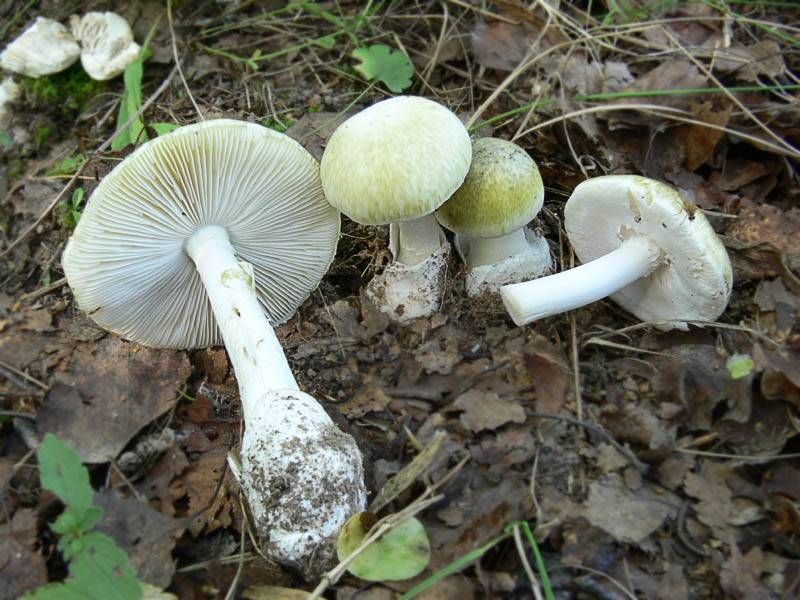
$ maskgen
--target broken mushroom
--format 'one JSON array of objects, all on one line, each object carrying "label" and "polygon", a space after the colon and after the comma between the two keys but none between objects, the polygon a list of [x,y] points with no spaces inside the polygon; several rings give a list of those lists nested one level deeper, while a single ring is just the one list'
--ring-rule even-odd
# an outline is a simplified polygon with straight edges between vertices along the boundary
[{"label": "broken mushroom", "polygon": [[365,225],[390,224],[389,248],[395,261],[368,285],[365,294],[379,309],[394,320],[401,322],[433,314],[439,308],[449,245],[433,213],[464,181],[471,159],[471,146],[468,132],[457,116],[440,104],[421,97],[401,96],[379,102],[348,119],[331,136],[321,160],[322,185],[328,201],[352,220]]},{"label": "broken mushroom", "polygon": [[38,16],[34,24],[8,45],[0,55],[0,67],[9,71],[35,78],[63,71],[76,62],[80,54],[80,48],[72,36],[63,25],[53,20]]},{"label": "broken mushroom", "polygon": [[124,18],[114,12],[90,12],[81,17],[73,15],[69,18],[73,37],[80,42],[81,50],[80,57],[83,68],[92,79],[99,80],[110,79],[124,72],[125,68],[139,57],[140,46],[134,42],[133,33],[129,24]]},{"label": "broken mushroom", "polygon": [[473,142],[472,162],[464,183],[436,212],[437,219],[445,227],[456,233],[454,241],[457,250],[467,266],[467,293],[472,296],[497,291],[501,285],[539,277],[548,272],[552,265],[548,245],[544,238],[524,226],[537,215],[543,204],[544,186],[536,164],[524,150],[512,142],[495,138],[480,138]]},{"label": "broken mushroom", "polygon": [[583,265],[560,273],[531,281],[504,286],[500,291],[505,305],[514,322],[519,325],[577,308],[608,296],[642,321],[657,321],[660,329],[687,329],[686,320],[711,321],[720,316],[727,305],[732,285],[732,269],[726,250],[702,212],[686,201],[676,189],[655,180],[633,175],[595,177],[578,185],[564,208],[565,228],[573,249]]},{"label": "broken mushroom", "polygon": [[184,127],[147,143],[125,159],[97,186],[64,253],[63,268],[81,309],[104,328],[147,346],[183,348],[206,347],[224,342],[239,384],[245,425],[239,478],[267,554],[283,563],[296,564],[308,574],[317,572],[328,556],[320,546],[333,537],[351,514],[363,509],[366,500],[361,456],[353,437],[341,432],[314,398],[300,390],[271,325],[287,320],[318,284],[332,260],[339,233],[339,215],[323,198],[317,163],[296,141],[257,124],[221,119]]}]

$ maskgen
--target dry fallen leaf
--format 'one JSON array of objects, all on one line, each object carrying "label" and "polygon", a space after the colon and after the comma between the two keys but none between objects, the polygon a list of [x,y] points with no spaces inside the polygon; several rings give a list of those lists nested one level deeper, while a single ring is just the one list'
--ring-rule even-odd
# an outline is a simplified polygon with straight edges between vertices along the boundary
[{"label": "dry fallen leaf", "polygon": [[459,395],[454,402],[454,406],[464,411],[460,418],[461,423],[469,430],[475,433],[485,430],[493,430],[509,422],[522,423],[527,419],[524,408],[518,402],[502,399],[494,392],[487,392],[474,389]]}]

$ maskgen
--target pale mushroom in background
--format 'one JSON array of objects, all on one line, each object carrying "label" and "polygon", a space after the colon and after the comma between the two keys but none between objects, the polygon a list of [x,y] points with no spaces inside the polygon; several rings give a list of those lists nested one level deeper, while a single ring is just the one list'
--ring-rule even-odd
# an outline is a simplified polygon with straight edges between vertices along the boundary
[{"label": "pale mushroom in background", "polygon": [[328,201],[353,221],[368,225],[390,224],[389,248],[395,261],[367,286],[365,294],[379,309],[395,321],[402,322],[434,314],[440,305],[446,265],[450,246],[433,213],[464,181],[471,159],[471,146],[468,132],[457,116],[440,104],[421,97],[401,96],[379,102],[348,119],[331,136],[321,160],[322,185]]},{"label": "pale mushroom in background", "polygon": [[502,285],[539,277],[549,272],[552,266],[549,248],[544,238],[524,226],[540,212],[544,197],[544,187],[536,164],[524,150],[514,143],[496,138],[478,138],[473,143],[472,163],[464,183],[436,212],[437,219],[445,227],[456,233],[454,241],[457,250],[467,266],[466,287],[469,295],[476,296],[486,292],[497,292]]},{"label": "pale mushroom in background", "polygon": [[340,430],[313,397],[300,391],[271,325],[287,320],[316,287],[332,261],[339,233],[339,215],[323,198],[317,161],[297,143],[284,135],[252,123],[221,119],[184,127],[144,144],[107,175],[95,190],[64,253],[63,268],[80,307],[101,326],[141,345],[194,349],[224,342],[239,384],[245,425],[239,477],[267,555],[281,562],[299,566],[306,573],[315,573],[329,556],[320,546],[334,537],[349,516],[365,507],[362,459],[354,439]]},{"label": "pale mushroom in background", "polygon": [[125,68],[139,57],[140,46],[134,42],[132,30],[127,21],[118,14],[111,12],[90,12],[81,17],[73,15],[69,18],[73,37],[80,42],[81,49],[80,56],[83,68],[92,79],[99,80],[110,79],[124,72]]},{"label": "pale mushroom in background", "polygon": [[0,131],[4,129],[7,125],[11,114],[9,105],[17,99],[20,93],[19,86],[15,83],[11,77],[5,77],[0,84]]},{"label": "pale mushroom in background", "polygon": [[519,325],[580,307],[608,296],[642,321],[672,321],[657,325],[662,329],[688,329],[686,321],[713,321],[722,314],[728,302],[732,286],[732,267],[724,246],[701,211],[686,203],[678,190],[658,181],[634,175],[616,175],[590,179],[577,186],[564,208],[565,228],[571,244],[582,265],[554,275],[501,288],[503,301],[514,322]]},{"label": "pale mushroom in background", "polygon": [[0,55],[0,67],[9,71],[35,78],[63,71],[76,62],[80,54],[80,48],[66,27],[56,21],[42,17],[38,17],[33,25],[27,29],[6,47]]}]

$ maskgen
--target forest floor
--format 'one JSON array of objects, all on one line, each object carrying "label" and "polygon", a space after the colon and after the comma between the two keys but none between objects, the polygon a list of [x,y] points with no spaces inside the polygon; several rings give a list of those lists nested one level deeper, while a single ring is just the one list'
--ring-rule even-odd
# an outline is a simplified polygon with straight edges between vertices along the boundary
[{"label": "forest floor", "polygon": [[[394,94],[355,71],[354,49],[382,43],[407,55],[415,70],[407,93],[434,98],[464,119],[473,133],[515,140],[538,163],[546,187],[545,208],[533,224],[548,240],[559,271],[575,262],[560,220],[564,203],[578,182],[603,174],[636,173],[674,184],[704,212],[728,249],[735,273],[731,302],[718,322],[665,333],[633,318],[610,300],[524,327],[515,327],[496,298],[475,303],[464,296],[464,266],[452,255],[441,310],[406,326],[392,324],[362,304],[360,291],[388,262],[387,229],[344,222],[336,259],[318,289],[277,333],[302,388],[319,399],[337,424],[355,437],[365,457],[370,498],[435,439],[424,473],[378,512],[383,517],[413,504],[444,476],[440,500],[418,514],[431,543],[430,564],[412,580],[370,583],[346,573],[324,592],[325,598],[394,599],[457,560],[457,569],[417,596],[426,599],[530,598],[539,576],[529,542],[514,542],[522,521],[530,523],[556,598],[796,598],[800,593],[800,195],[797,170],[800,156],[800,9],[794,2],[726,1],[529,2],[520,0],[283,3],[244,1],[175,2],[170,17],[161,1],[0,0],[0,42],[4,46],[41,14],[65,22],[71,13],[114,9],[129,20],[140,43],[151,34],[141,85],[139,142],[164,127],[223,117],[256,122],[294,136],[318,159],[330,134],[346,115]],[[77,65],[62,74],[25,82],[0,147],[0,597],[9,599],[67,574],[51,525],[61,504],[40,486],[35,450],[45,432],[53,432],[77,450],[89,471],[103,517],[98,527],[126,551],[140,579],[181,598],[302,598],[318,584],[263,559],[255,548],[237,486],[225,464],[242,435],[238,389],[223,348],[183,351],[144,348],[106,333],[79,311],[59,265],[75,220],[98,182],[136,145],[109,147],[126,87],[122,76],[102,84],[89,80]],[[480,556],[468,553],[491,542]]]}]

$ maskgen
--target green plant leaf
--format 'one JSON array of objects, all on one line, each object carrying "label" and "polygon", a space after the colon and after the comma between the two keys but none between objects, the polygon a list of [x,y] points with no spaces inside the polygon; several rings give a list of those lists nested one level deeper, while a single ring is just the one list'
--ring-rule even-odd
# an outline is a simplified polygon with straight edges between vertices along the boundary
[{"label": "green plant leaf", "polygon": [[73,175],[80,167],[84,160],[84,157],[81,153],[76,155],[67,157],[52,167],[46,174],[49,176]]},{"label": "green plant leaf", "polygon": [[755,366],[752,357],[748,354],[736,354],[727,359],[726,366],[732,379],[740,379],[749,376],[753,371]]},{"label": "green plant leaf", "polygon": [[[348,570],[355,576],[368,581],[394,581],[412,578],[422,572],[426,567],[430,559],[430,544],[423,525],[416,519],[412,517],[401,523],[387,533],[380,539],[369,546],[348,566]],[[350,517],[340,532],[337,542],[337,554],[340,562],[352,554],[367,536],[371,528],[377,520],[374,513],[362,512]]]},{"label": "green plant leaf", "polygon": [[12,140],[9,134],[4,131],[0,131],[0,144],[3,148],[7,149],[11,148],[12,144]]},{"label": "green plant leaf", "polygon": [[166,134],[180,127],[179,125],[171,123],[151,123],[150,125],[156,133],[158,137]]},{"label": "green plant leaf", "polygon": [[391,92],[400,93],[411,85],[411,78],[414,72],[414,68],[404,53],[396,50],[391,50],[388,46],[377,44],[364,48],[360,48],[353,51],[352,56],[362,62],[354,68],[370,81],[375,80],[382,81]]},{"label": "green plant leaf", "polygon": [[[143,65],[144,57],[140,54],[139,58],[127,66],[124,72],[125,89],[123,95],[117,121],[117,129],[122,128],[134,114],[138,112],[142,105],[141,92],[141,85],[143,74]],[[131,144],[147,141],[148,137],[144,129],[144,124],[139,116],[114,139],[111,146],[113,150],[119,150]]]},{"label": "green plant leaf", "polygon": [[89,472],[82,463],[78,454],[70,447],[51,433],[47,433],[37,451],[37,455],[40,471],[40,478],[42,487],[52,492],[75,514],[76,520],[80,520],[90,507],[93,493],[89,480]]}]

